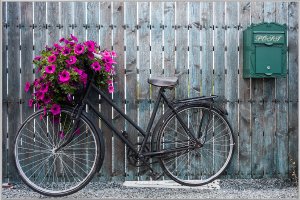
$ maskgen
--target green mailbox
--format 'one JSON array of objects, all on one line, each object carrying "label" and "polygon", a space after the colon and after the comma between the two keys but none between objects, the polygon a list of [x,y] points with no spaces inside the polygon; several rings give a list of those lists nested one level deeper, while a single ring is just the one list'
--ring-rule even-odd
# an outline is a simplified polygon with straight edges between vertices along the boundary
[{"label": "green mailbox", "polygon": [[282,25],[275,23],[261,23],[259,24],[251,24],[243,33],[243,46],[244,44],[243,55],[244,58],[243,63],[243,78],[263,78],[286,77],[287,49],[287,30],[286,25]]}]

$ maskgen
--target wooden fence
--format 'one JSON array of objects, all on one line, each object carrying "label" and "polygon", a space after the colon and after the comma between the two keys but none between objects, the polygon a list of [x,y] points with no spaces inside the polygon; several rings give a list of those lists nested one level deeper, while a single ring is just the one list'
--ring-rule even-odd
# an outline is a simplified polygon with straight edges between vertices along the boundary
[{"label": "wooden fence", "polygon": [[[224,105],[228,111],[228,118],[233,127],[236,146],[232,162],[224,177],[237,178],[288,177],[294,168],[293,161],[298,162],[298,17],[298,3],[285,2],[147,2],[8,2],[3,4],[3,31],[2,35],[3,75],[3,131],[3,181],[19,181],[18,176],[13,166],[13,140],[20,124],[33,110],[28,108],[27,103],[29,96],[24,91],[24,82],[33,80],[35,76],[32,60],[42,49],[47,44],[51,45],[61,37],[67,37],[71,32],[81,40],[92,39],[100,43],[102,48],[112,49],[119,53],[117,69],[116,90],[113,96],[114,101],[143,128],[146,127],[157,91],[155,87],[150,87],[146,81],[148,77],[156,75],[171,76],[179,73],[180,85],[169,95],[178,98],[215,94],[224,98]],[[284,23],[288,25],[288,78],[264,79],[242,79],[243,59],[242,31],[252,23],[265,22]],[[115,136],[94,117],[95,121],[103,128],[106,145],[105,161],[98,178],[108,180],[148,180],[148,176],[139,174],[140,169],[132,168],[125,159],[126,147]],[[126,129],[132,141],[137,142],[142,140],[135,130],[106,105],[101,105],[102,111],[122,130]]]}]

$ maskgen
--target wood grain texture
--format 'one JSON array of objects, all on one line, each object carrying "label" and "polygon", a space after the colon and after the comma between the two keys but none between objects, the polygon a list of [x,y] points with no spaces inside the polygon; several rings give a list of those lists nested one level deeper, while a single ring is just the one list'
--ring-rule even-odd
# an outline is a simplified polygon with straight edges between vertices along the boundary
[{"label": "wood grain texture", "polygon": [[61,18],[60,20],[63,27],[61,29],[61,37],[67,38],[67,36],[68,38],[73,31],[72,28],[71,24],[72,25],[74,20],[73,16],[74,12],[74,2],[60,2],[60,14]]},{"label": "wood grain texture", "polygon": [[250,25],[251,17],[251,12],[250,14],[251,6],[251,2],[239,2],[239,14],[240,12],[239,24],[243,27],[239,31],[239,47],[241,51],[239,53],[239,97],[240,101],[239,106],[239,121],[238,119],[239,127],[239,137],[235,139],[239,147],[235,149],[239,152],[239,177],[247,178],[251,177],[251,161],[251,129],[252,131],[251,122],[251,105],[249,101],[251,97],[251,85],[250,87],[251,79],[245,79],[242,77],[243,63],[243,31]]},{"label": "wood grain texture", "polygon": [[202,75],[201,82],[201,95],[206,95],[208,96],[212,94],[213,84],[212,85],[213,67],[213,58],[212,54],[213,48],[212,36],[213,36],[212,32],[213,32],[212,28],[213,22],[213,12],[211,12],[213,9],[213,3],[203,2],[201,2],[201,24],[203,28],[202,29],[200,35],[201,33],[201,44],[202,48],[201,55],[201,63]]},{"label": "wood grain texture", "polygon": [[[239,69],[238,62],[238,29],[237,25],[238,23],[238,15],[235,14],[238,13],[238,2],[226,2],[226,24],[229,28],[226,31],[226,41],[227,51],[225,54],[226,65],[227,73],[225,77],[225,96],[228,101],[227,106],[228,115],[228,119],[231,123],[233,134],[236,143],[235,148],[238,149],[238,122],[237,124],[238,118],[238,89],[237,84],[238,86],[238,67]],[[234,151],[231,162],[227,171],[228,175],[231,177],[237,176],[238,172],[238,166],[239,162],[238,157],[238,151]]]},{"label": "wood grain texture", "polygon": [[[112,46],[112,29],[109,27],[112,23],[111,8],[112,10],[111,3],[112,2],[100,2],[100,42],[101,50],[111,50]],[[101,177],[100,178],[105,180],[107,181],[111,180],[112,174],[112,136],[113,134],[111,130],[102,122],[100,126],[103,132],[105,143],[105,156],[103,165],[100,172]],[[112,111],[111,107],[107,102],[103,101],[101,105],[101,113],[103,113],[106,118],[111,122],[112,120]],[[111,94],[105,93],[111,97]],[[121,54],[121,51],[116,53]]]},{"label": "wood grain texture", "polygon": [[[277,176],[282,177],[287,177],[288,173],[288,157],[285,155],[288,155],[288,104],[284,101],[287,99],[288,91],[286,90],[287,86],[287,78],[277,78],[275,81],[275,92],[276,98],[279,102],[275,105],[276,123],[276,136],[274,146],[275,144],[274,155],[274,162]],[[288,23],[287,19],[288,3],[286,2],[276,3],[276,16],[275,20],[277,23],[284,24]]]},{"label": "wood grain texture", "polygon": [[[74,22],[75,26],[74,31],[74,35],[78,38],[78,42],[82,42],[86,41],[86,28],[83,26],[86,25],[86,6],[86,2],[74,2]],[[96,16],[92,16],[93,19]],[[81,14],[78,14],[79,13]]]},{"label": "wood grain texture", "polygon": [[[189,82],[190,88],[189,93],[189,97],[194,97],[199,96],[200,90],[201,77],[200,66],[200,49],[201,51],[200,44],[200,2],[190,2],[189,5],[189,26],[190,24],[189,33]],[[222,55],[221,58],[222,60]]]},{"label": "wood grain texture", "polygon": [[[293,168],[296,167],[297,170],[298,168],[298,134],[297,134],[299,130],[297,110],[298,110],[298,79],[297,79],[299,71],[298,62],[299,62],[298,57],[298,30],[297,32],[299,12],[298,10],[299,6],[299,3],[291,2],[288,6],[288,32],[289,30],[288,39],[288,46],[289,50],[288,57],[288,72],[289,70],[288,77],[288,97],[289,101],[288,116],[289,122],[288,120],[289,140],[289,174],[292,174],[294,170]],[[295,162],[295,164],[292,163]]]},{"label": "wood grain texture", "polygon": [[[264,174],[263,157],[264,142],[263,139],[264,129],[263,131],[264,120],[263,113],[264,115],[263,94],[263,79],[252,79],[251,98],[256,101],[251,105],[252,129],[252,136],[251,140],[252,144],[251,152],[252,156],[252,164],[251,162],[252,176],[254,178],[262,178]],[[263,21],[263,2],[253,2],[251,5],[251,23],[259,23]]]},{"label": "wood grain texture", "polygon": [[[149,27],[150,23],[150,2],[138,2],[138,26],[139,24],[138,39],[139,48],[138,55],[138,64],[137,66],[139,70],[138,93],[138,98],[139,102],[138,106],[139,112],[138,111],[139,121],[139,125],[142,129],[146,130],[150,116],[150,86],[147,80],[150,76],[150,47],[149,49],[150,43],[150,31]],[[149,180],[149,176],[140,174],[139,176],[139,180]],[[145,169],[142,167],[138,169],[139,173]],[[138,139],[140,143],[144,137],[140,137]]]},{"label": "wood grain texture", "polygon": [[[136,25],[137,19],[137,2],[125,2],[125,22],[126,28],[125,33],[126,59],[125,63],[126,73],[125,75],[126,79],[126,101],[127,99],[126,106],[126,113],[134,122],[138,122],[137,113],[137,82],[137,53],[136,49],[137,45],[137,29]],[[134,144],[136,144],[138,140],[138,132],[130,123],[126,122],[125,124],[128,135],[129,135],[128,139]],[[136,167],[132,166],[127,163],[127,168],[126,177],[131,180],[138,180],[138,172]]]},{"label": "wood grain texture", "polygon": [[57,26],[59,23],[59,2],[47,2],[47,21],[48,29],[47,36],[48,40],[47,43],[50,47],[51,46],[59,40],[59,33],[60,31],[58,27]]},{"label": "wood grain texture", "polygon": [[21,21],[20,18],[20,3],[17,2],[7,3],[7,12],[8,16],[7,22],[9,26],[8,29],[8,56],[8,85],[9,89],[7,94],[8,106],[8,142],[9,148],[7,157],[8,169],[9,167],[8,176],[9,181],[20,181],[18,174],[14,166],[14,157],[13,155],[14,139],[18,129],[20,126],[20,101],[19,97],[20,93],[20,76],[19,78],[20,70],[20,50],[19,52],[20,44],[20,30],[19,26]]},{"label": "wood grain texture", "polygon": [[[124,53],[123,55],[124,47],[124,28],[122,27],[124,22],[124,2],[113,2],[113,19],[112,24],[116,26],[113,29],[113,49],[117,52],[121,52],[117,58],[116,62],[118,63],[116,66],[116,77],[114,87],[115,85],[115,91],[113,95],[113,98],[118,107],[124,111],[125,110],[124,99],[125,98],[124,93]],[[113,152],[114,156],[113,163],[113,180],[118,180],[122,181],[125,177],[125,146],[123,142],[118,138],[114,136],[113,145]],[[124,130],[124,120],[115,110],[113,113],[113,122],[115,126],[116,126],[118,130]]]},{"label": "wood grain texture", "polygon": [[[8,36],[7,34],[8,30],[7,27],[3,27],[2,30],[2,99],[3,99],[1,103],[2,103],[2,182],[4,183],[8,181],[8,177],[7,156],[8,150],[7,152],[8,147],[7,140],[8,135],[7,132],[7,109],[8,105],[6,101],[7,99],[7,50],[6,48]],[[6,12],[7,3],[3,1],[2,6],[2,24],[7,23]]]},{"label": "wood grain texture", "polygon": [[[274,144],[275,140],[275,136],[276,126],[274,125],[274,121],[276,121],[275,106],[275,102],[273,101],[275,98],[275,79],[271,78],[272,79],[266,78],[264,80],[263,87],[264,109],[264,122],[263,126],[264,134],[264,151],[263,149],[264,156],[263,160],[264,170],[264,177],[273,177],[276,169],[275,170],[274,159],[274,152],[275,148]],[[275,20],[275,3],[273,2],[264,2],[264,21],[267,22],[274,22]]]}]

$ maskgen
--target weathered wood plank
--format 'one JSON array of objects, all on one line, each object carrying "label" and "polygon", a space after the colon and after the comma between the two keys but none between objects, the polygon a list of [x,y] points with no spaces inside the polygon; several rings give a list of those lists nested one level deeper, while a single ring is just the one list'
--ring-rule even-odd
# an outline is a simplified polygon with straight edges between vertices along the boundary
[{"label": "weathered wood plank", "polygon": [[21,97],[24,102],[22,105],[22,121],[24,121],[33,111],[33,109],[28,106],[28,101],[31,97],[31,95],[28,91],[28,93],[24,90],[26,81],[27,82],[32,82],[34,78],[33,69],[34,67],[32,63],[33,57],[33,31],[32,27],[29,26],[33,24],[33,3],[25,3],[25,2],[21,4],[21,24],[22,24],[26,25],[21,30],[21,64]]},{"label": "weathered wood plank", "polygon": [[175,65],[176,69],[176,74],[179,74],[178,79],[179,77],[179,84],[176,88],[176,98],[179,99],[187,98],[188,96],[189,89],[188,82],[188,72],[187,74],[188,68],[188,26],[187,28],[188,22],[188,3],[186,2],[176,2],[176,20],[176,54],[176,61]]},{"label": "weathered wood plank", "polygon": [[[100,2],[100,46],[101,50],[108,49],[106,50],[111,50],[112,44],[112,30],[109,26],[112,24],[111,7],[111,2]],[[104,136],[105,144],[105,156],[103,166],[100,171],[101,179],[107,180],[107,181],[111,180],[112,172],[112,132],[102,121],[101,126],[101,128],[103,132]],[[107,102],[103,102],[101,105],[101,111],[107,119],[111,122],[112,118],[112,111],[111,107]],[[111,94],[105,93],[111,97]],[[116,52],[119,54],[122,52]]]},{"label": "weathered wood plank", "polygon": [[[119,56],[117,57],[116,74],[115,91],[113,95],[113,99],[119,108],[124,111],[125,110],[124,105],[124,64],[124,54],[121,53],[124,51],[124,31],[123,27],[124,19],[124,2],[113,2],[113,25],[115,25],[113,32],[113,49],[117,52],[119,52]],[[113,152],[114,156],[113,165],[113,180],[118,180],[122,181],[125,177],[125,164],[124,166],[125,147],[124,143],[118,138],[114,136],[113,141]],[[114,111],[113,114],[113,122],[116,127],[120,130],[124,130],[124,119]]]},{"label": "weathered wood plank", "polygon": [[86,2],[74,2],[74,22],[76,25],[76,27],[74,29],[74,34],[78,39],[79,42],[81,42],[85,41],[86,35],[86,30],[84,26],[86,23],[86,18],[85,20],[86,12]]},{"label": "weathered wood plank", "polygon": [[[137,53],[136,49],[137,45],[137,29],[136,25],[137,19],[137,2],[125,2],[125,21],[126,29],[125,34],[126,42],[125,40],[126,52],[126,61],[125,65],[126,71],[126,101],[127,99],[126,108],[126,113],[134,122],[138,122],[137,113]],[[129,136],[128,138],[133,144],[137,143],[138,133],[137,131],[130,123],[126,122],[125,124],[127,132]],[[137,168],[131,165],[127,161],[127,170],[126,174],[128,179],[133,180],[138,180],[138,172]]]},{"label": "weathered wood plank", "polygon": [[[99,29],[97,25],[98,25],[100,21],[99,16],[99,2],[87,2],[86,5],[84,4],[79,5],[75,6],[75,13],[80,12],[80,8],[84,9],[85,11],[85,6],[86,6],[86,11],[87,18],[86,22],[82,21],[80,22],[87,25],[85,28],[86,28],[86,40],[92,40],[99,44]],[[99,95],[95,92],[90,95],[90,99],[93,104],[98,110],[99,112]],[[99,119],[97,115],[92,111],[89,108],[88,111],[90,117],[93,121],[94,125],[98,128],[100,127]],[[85,41],[85,35],[81,33],[79,38],[78,38],[80,43],[81,42]],[[98,177],[94,179],[96,180],[94,181],[100,181],[96,179],[100,177]],[[84,26],[80,24],[79,26]],[[82,31],[85,32],[85,30]]]},{"label": "weathered wood plank", "polygon": [[57,26],[59,23],[59,2],[47,2],[47,16],[48,32],[47,36],[48,40],[47,43],[50,47],[51,46],[59,40],[59,33],[60,31],[58,27]]},{"label": "weathered wood plank", "polygon": [[250,126],[251,118],[251,105],[249,101],[251,97],[250,85],[251,81],[250,79],[245,79],[242,77],[243,63],[243,32],[250,24],[251,18],[250,20],[251,15],[250,11],[251,3],[249,2],[239,2],[239,12],[240,14],[239,19],[239,23],[242,28],[239,32],[239,50],[240,48],[239,57],[239,97],[240,101],[239,106],[239,137],[235,139],[239,147],[239,177],[250,178],[251,176],[251,129],[251,124]]},{"label": "weathered wood plank", "polygon": [[190,2],[189,5],[189,23],[190,27],[189,34],[189,69],[190,73],[189,74],[189,80],[190,88],[189,95],[190,97],[194,97],[199,96],[200,90],[201,75],[200,70],[200,2]]},{"label": "weathered wood plank", "polygon": [[213,18],[212,13],[213,7],[213,3],[203,2],[201,2],[201,24],[203,28],[200,32],[201,36],[200,36],[202,49],[201,54],[201,68],[202,72],[201,85],[201,95],[205,95],[207,96],[211,95],[213,87],[212,81],[213,71],[213,60],[212,53],[213,47],[212,36],[213,36],[212,32]]},{"label": "weathered wood plank", "polygon": [[[146,80],[150,77],[150,57],[149,59],[150,52],[150,31],[149,27],[150,23],[150,2],[138,2],[138,25],[139,25],[138,44],[139,44],[138,59],[139,79],[138,84],[138,93],[139,103],[138,107],[139,111],[138,113],[139,119],[139,125],[142,129],[146,130],[148,122],[150,118],[150,104],[148,100],[150,99],[150,88],[149,84]],[[140,174],[139,180],[149,180],[148,176]],[[139,173],[145,169],[143,167],[139,168]],[[144,137],[140,137],[138,139],[140,143]]]},{"label": "weathered wood plank", "polygon": [[[175,26],[175,2],[164,2],[164,26],[165,24],[164,31],[164,75],[168,77],[169,76],[175,76],[175,29],[172,27]],[[175,90],[173,89],[174,90],[166,91],[166,95],[172,100],[175,96]]]},{"label": "weathered wood plank", "polygon": [[[7,139],[8,135],[7,134],[7,102],[3,102],[8,99],[7,98],[7,52],[6,48],[8,35],[7,34],[8,30],[6,27],[2,27],[2,99],[3,99],[1,103],[2,103],[2,181],[3,183],[7,182],[8,177],[7,156],[7,150],[8,146]],[[7,23],[6,12],[7,2],[3,2],[2,5],[2,24]]]},{"label": "weathered wood plank", "polygon": [[9,169],[8,174],[9,181],[16,182],[20,180],[17,172],[14,166],[14,158],[13,154],[14,140],[15,136],[20,125],[20,113],[19,92],[19,88],[20,80],[19,76],[20,72],[20,50],[19,52],[20,44],[20,31],[19,26],[20,22],[20,3],[16,2],[9,2],[7,5],[7,12],[8,16],[7,21],[9,26],[8,29],[8,52],[8,88],[9,88],[7,96],[7,100],[9,101],[8,106],[8,158],[7,157],[8,169]]},{"label": "weathered wood plank", "polygon": [[[276,122],[275,107],[275,102],[273,101],[275,98],[275,79],[271,78],[272,79],[265,78],[264,80],[263,87],[264,109],[264,122],[263,126],[264,134],[264,153],[263,157],[264,173],[264,177],[273,177],[274,175],[275,170],[274,159],[274,147],[276,126],[277,125],[273,123]],[[264,21],[267,22],[274,22],[275,20],[275,3],[273,2],[264,2]]]},{"label": "weathered wood plank", "polygon": [[[276,136],[274,146],[275,144],[274,153],[274,162],[277,176],[282,177],[287,177],[288,175],[288,136],[288,104],[284,101],[288,98],[287,93],[288,91],[287,86],[287,78],[276,78],[275,83],[275,91],[276,99],[279,101],[275,108],[276,120]],[[277,2],[276,5],[276,15],[275,22],[282,24],[287,24],[287,18],[288,2]]]},{"label": "weathered wood plank", "polygon": [[[46,2],[35,2],[34,5],[34,21],[37,26],[34,31],[34,54],[35,56],[40,55],[40,51],[43,50],[46,44],[46,28],[42,25],[46,24],[46,14],[45,16],[46,10]],[[36,75],[38,74],[36,70]]]},{"label": "weathered wood plank", "polygon": [[[225,77],[225,96],[228,101],[227,106],[228,115],[228,119],[231,125],[233,132],[233,136],[235,140],[238,140],[238,123],[236,123],[238,120],[238,102],[237,104],[238,96],[238,68],[239,70],[238,61],[238,39],[237,41],[238,35],[238,15],[235,13],[238,13],[238,2],[226,2],[226,24],[229,28],[226,31],[226,41],[227,51],[225,55],[227,73]],[[229,176],[234,177],[238,174],[238,151],[234,151],[231,162],[227,171]],[[235,148],[238,149],[238,143],[236,142]]]},{"label": "weathered wood plank", "polygon": [[[299,71],[298,62],[298,21],[299,13],[298,9],[299,7],[298,3],[292,2],[288,4],[288,27],[289,25],[288,32],[289,30],[288,39],[288,46],[289,50],[288,59],[289,60],[288,67],[288,97],[289,101],[288,116],[289,122],[288,120],[289,140],[289,154],[288,152],[289,160],[289,174],[291,175],[294,171],[294,167],[298,168],[298,134],[299,128],[297,112],[298,108],[298,79],[297,79]],[[292,163],[295,162],[295,164]]]},{"label": "weathered wood plank", "polygon": [[61,23],[63,27],[61,29],[61,37],[67,38],[68,37],[69,37],[72,32],[73,32],[71,24],[73,24],[73,6],[74,2],[60,2],[61,19]]},{"label": "weathered wood plank", "polygon": [[[264,108],[263,103],[263,79],[252,79],[251,96],[252,99],[256,101],[251,105],[252,119],[252,161],[251,167],[252,171],[252,178],[262,178],[264,173],[263,158],[263,136],[264,132],[263,127],[264,122],[263,111]],[[252,23],[259,23],[263,21],[263,2],[253,2],[251,5],[251,18]]]}]

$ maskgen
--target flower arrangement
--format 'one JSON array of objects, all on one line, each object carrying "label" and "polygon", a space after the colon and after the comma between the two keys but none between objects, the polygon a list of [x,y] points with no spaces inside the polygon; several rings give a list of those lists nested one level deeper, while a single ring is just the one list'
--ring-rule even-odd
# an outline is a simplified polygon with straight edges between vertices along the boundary
[{"label": "flower arrangement", "polygon": [[52,114],[56,115],[60,114],[62,104],[63,105],[74,105],[76,97],[82,88],[86,88],[87,83],[92,74],[96,72],[95,82],[99,88],[108,90],[109,94],[114,92],[113,79],[115,72],[113,64],[117,64],[114,59],[117,56],[115,52],[106,50],[100,52],[100,46],[94,41],[90,40],[83,43],[78,43],[78,39],[72,33],[69,38],[62,38],[51,47],[46,46],[44,50],[41,51],[41,55],[35,57],[33,61],[39,73],[40,77],[36,78],[32,83],[26,81],[25,88],[26,92],[32,91],[32,97],[28,103],[31,108],[34,104],[37,108],[50,109]]}]

